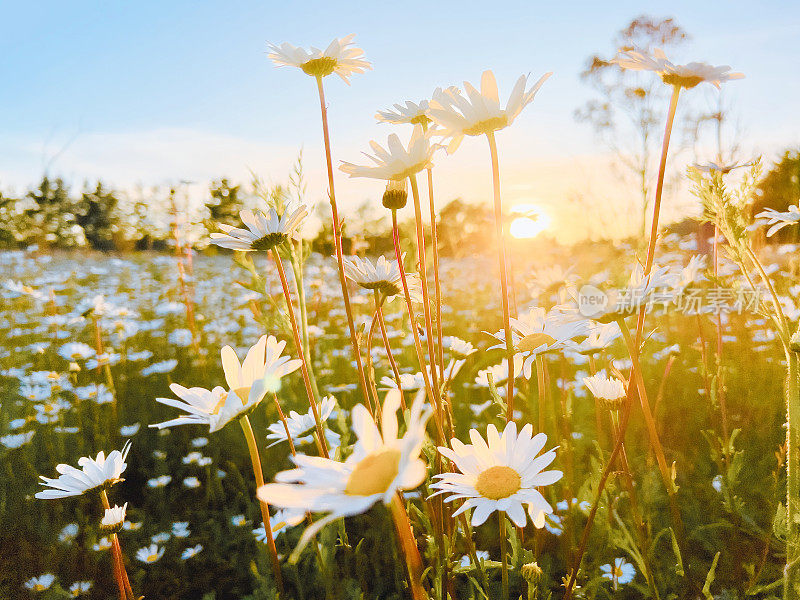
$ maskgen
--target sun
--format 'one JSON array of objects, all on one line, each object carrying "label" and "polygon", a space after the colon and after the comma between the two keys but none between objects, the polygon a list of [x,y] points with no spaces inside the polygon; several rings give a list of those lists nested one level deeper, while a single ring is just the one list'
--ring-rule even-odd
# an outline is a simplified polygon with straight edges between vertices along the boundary
[{"label": "sun", "polygon": [[514,207],[511,212],[522,214],[512,220],[509,227],[509,232],[511,236],[517,239],[529,239],[534,238],[549,227],[550,223],[550,217],[538,206],[531,204],[521,204]]}]

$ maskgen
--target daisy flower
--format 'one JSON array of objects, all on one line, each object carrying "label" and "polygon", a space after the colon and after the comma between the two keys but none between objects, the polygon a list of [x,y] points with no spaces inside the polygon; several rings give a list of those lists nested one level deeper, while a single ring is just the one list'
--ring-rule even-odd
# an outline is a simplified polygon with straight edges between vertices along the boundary
[{"label": "daisy flower", "polygon": [[181,555],[181,560],[186,560],[195,556],[203,550],[203,546],[200,544],[195,545],[195,546],[184,549]]},{"label": "daisy flower", "polygon": [[222,223],[216,225],[225,233],[211,232],[211,243],[224,248],[243,251],[268,251],[283,243],[295,234],[296,230],[308,214],[307,207],[301,204],[290,203],[279,216],[274,207],[269,207],[266,213],[258,211],[242,210],[239,214],[242,222],[248,229],[238,228]]},{"label": "daisy flower", "polygon": [[429,104],[428,100],[422,100],[417,103],[409,101],[406,101],[404,106],[398,103],[394,104],[394,110],[390,109],[383,111],[378,111],[375,116],[376,120],[381,123],[423,125],[426,126],[430,123],[430,119],[426,114],[429,109]]},{"label": "daisy flower", "polygon": [[601,566],[600,569],[603,578],[610,579],[612,582],[615,590],[619,584],[626,584],[632,582],[636,574],[636,570],[634,566],[627,562],[622,558],[616,558],[613,564],[606,564]]},{"label": "daisy flower", "polygon": [[102,451],[97,454],[96,458],[84,457],[80,458],[78,462],[80,469],[64,464],[57,465],[56,470],[59,474],[58,478],[53,479],[41,476],[41,484],[50,488],[36,493],[35,497],[39,499],[50,499],[81,495],[89,491],[105,489],[114,485],[122,480],[121,476],[128,465],[125,461],[131,445],[129,440],[121,451],[115,450],[109,453],[108,458]]},{"label": "daisy flower", "polygon": [[[501,363],[487,367],[487,369],[479,370],[474,380],[476,386],[489,388],[489,376],[490,374],[498,393],[502,396],[505,392],[505,388],[499,385],[507,380],[509,375],[508,360],[504,359]],[[515,379],[522,373],[524,360],[523,354],[514,354],[513,363],[513,375]]]},{"label": "daisy flower", "polygon": [[149,564],[154,563],[161,559],[165,551],[165,547],[160,547],[155,544],[148,545],[150,546],[138,549],[135,556],[138,561]]},{"label": "daisy flower", "polygon": [[363,50],[353,45],[354,33],[342,38],[334,39],[324,51],[314,47],[307,50],[285,42],[279,45],[273,44],[268,44],[270,50],[268,57],[279,67],[288,66],[300,68],[306,74],[319,78],[335,73],[344,81],[349,84],[349,77],[354,73],[362,73],[372,68],[370,63],[363,58],[364,54]]},{"label": "daisy flower", "polygon": [[363,288],[371,290],[377,290],[386,296],[393,296],[400,293],[402,284],[400,270],[396,260],[389,261],[384,256],[380,256],[374,264],[367,258],[361,258],[357,256],[344,257],[344,268],[346,277],[356,283]]},{"label": "daisy flower", "polygon": [[711,161],[703,165],[695,163],[693,166],[696,170],[706,174],[719,173],[725,175],[736,169],[744,167],[752,166],[753,162],[738,163],[740,162],[726,163],[718,163]]},{"label": "daisy flower", "polygon": [[125,520],[127,506],[127,502],[122,506],[115,505],[111,508],[105,509],[103,517],[100,524],[102,530],[107,533],[119,531],[122,527]]},{"label": "daisy flower", "polygon": [[493,71],[487,70],[482,73],[480,93],[469,82],[464,82],[466,97],[456,88],[452,87],[435,94],[429,105],[428,116],[443,129],[436,134],[451,139],[448,148],[448,153],[455,152],[465,135],[474,136],[485,134],[508,127],[531,101],[541,86],[552,73],[548,73],[541,77],[531,88],[526,91],[528,80],[526,75],[521,76],[514,87],[504,109],[500,104],[497,84]]},{"label": "daisy flower", "polygon": [[82,595],[87,594],[91,589],[94,584],[90,581],[78,581],[71,584],[69,588],[69,591],[72,597],[78,597]]},{"label": "daisy flower", "polygon": [[656,47],[651,55],[647,51],[635,48],[620,50],[620,56],[613,60],[620,67],[631,70],[646,70],[658,73],[665,83],[690,89],[702,82],[710,83],[719,89],[721,83],[732,80],[744,78],[744,74],[731,72],[728,65],[714,66],[701,62],[693,62],[683,65],[677,65],[668,60],[662,49]]},{"label": "daisy flower", "polygon": [[40,592],[44,591],[50,588],[55,581],[55,576],[51,573],[47,573],[32,578],[25,582],[25,587],[31,591]]},{"label": "daisy flower", "polygon": [[549,485],[561,479],[563,473],[557,470],[543,471],[556,457],[555,448],[537,456],[547,442],[546,434],[540,433],[532,437],[532,426],[527,423],[518,434],[515,422],[510,420],[501,435],[493,424],[488,425],[486,441],[474,428],[469,433],[472,444],[464,444],[455,438],[451,440],[451,448],[439,447],[439,452],[454,463],[459,472],[433,475],[438,481],[430,486],[438,490],[436,494],[451,494],[443,500],[450,502],[459,499],[465,500],[461,507],[453,513],[453,517],[473,508],[471,523],[474,527],[480,525],[495,511],[505,512],[518,528],[526,525],[526,510],[537,529],[545,525],[545,514],[553,514],[553,509],[537,488]]},{"label": "daisy flower", "polygon": [[172,420],[161,423],[149,425],[160,429],[183,424],[207,424],[211,433],[217,431],[231,421],[252,411],[261,401],[268,391],[277,391],[280,386],[280,378],[300,367],[301,361],[281,354],[286,344],[285,340],[278,342],[274,336],[262,336],[259,340],[248,352],[242,364],[231,346],[225,346],[221,351],[222,364],[229,390],[225,391],[222,387],[217,387],[210,391],[199,387],[187,389],[177,384],[171,384],[170,388],[181,400],[165,398],[156,398],[157,402],[183,410],[189,413]]},{"label": "daisy flower", "polygon": [[476,352],[476,350],[472,343],[463,340],[455,336],[450,336],[444,340],[446,349],[447,347],[452,355],[462,359],[467,357]]},{"label": "daisy flower", "polygon": [[765,219],[761,223],[771,226],[767,232],[767,237],[770,237],[783,228],[793,224],[800,222],[800,204],[788,206],[788,212],[781,212],[768,207],[762,212],[756,215],[756,219]]},{"label": "daisy flower", "polygon": [[594,375],[583,378],[583,382],[593,395],[599,400],[611,403],[615,403],[626,397],[625,383],[616,377],[608,378],[604,370]]},{"label": "daisy flower", "polygon": [[329,513],[324,517],[308,528],[301,539],[300,547],[318,531],[332,520],[365,512],[379,500],[388,505],[398,491],[414,489],[424,481],[426,474],[426,464],[419,456],[425,437],[425,425],[432,411],[423,404],[424,395],[419,393],[411,408],[406,431],[401,437],[398,433],[398,424],[396,413],[401,404],[400,391],[393,390],[387,394],[382,409],[382,429],[378,429],[369,412],[363,405],[357,405],[352,412],[352,427],[357,439],[352,453],[344,462],[301,454],[291,457],[297,468],[277,473],[275,482],[259,487],[257,494],[261,500],[273,506],[297,511]]},{"label": "daisy flower", "polygon": [[367,158],[374,162],[376,166],[361,166],[343,161],[340,166],[340,170],[346,173],[352,178],[362,177],[392,181],[401,181],[432,165],[432,157],[438,146],[429,144],[429,134],[425,133],[420,125],[415,126],[407,147],[404,147],[397,134],[392,134],[388,137],[386,150],[375,141],[369,142],[375,156],[366,154]]},{"label": "daisy flower", "polygon": [[[271,424],[268,428],[267,440],[273,440],[269,447],[288,440],[286,429],[288,427],[291,438],[296,445],[313,442],[313,433],[316,427],[316,423],[313,411],[309,409],[304,415],[292,410],[286,418],[286,427],[282,421]],[[321,422],[325,422],[331,415],[336,405],[336,399],[332,396],[326,396],[319,404],[318,410]],[[325,435],[329,445],[333,447],[338,446],[340,437],[338,433],[325,429]]]},{"label": "daisy flower", "polygon": [[[512,339],[515,351],[523,356],[523,372],[526,379],[530,379],[533,365],[537,356],[543,353],[560,351],[567,347],[574,338],[586,334],[587,328],[586,321],[573,319],[571,315],[556,310],[546,311],[542,308],[534,307],[518,318],[511,318]],[[491,348],[506,349],[505,331],[501,331],[490,335],[501,342]]]},{"label": "daisy flower", "polygon": [[95,350],[86,344],[78,342],[68,342],[60,347],[58,351],[59,356],[69,361],[74,361],[85,360],[95,355]]},{"label": "daisy flower", "polygon": [[621,332],[616,322],[604,324],[591,321],[587,324],[588,334],[586,338],[573,349],[582,354],[594,354],[606,349],[621,336]]}]

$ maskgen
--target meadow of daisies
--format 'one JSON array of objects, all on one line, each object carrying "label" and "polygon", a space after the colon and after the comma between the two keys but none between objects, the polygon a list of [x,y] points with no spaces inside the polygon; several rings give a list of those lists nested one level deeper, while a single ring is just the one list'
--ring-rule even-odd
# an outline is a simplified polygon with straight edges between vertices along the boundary
[{"label": "meadow of daisies", "polygon": [[[349,35],[320,50],[273,44],[269,56],[287,78],[320,98],[321,150],[327,159],[334,255],[315,254],[295,235],[310,211],[301,198],[275,197],[209,237],[220,253],[202,256],[180,247],[171,255],[78,256],[33,249],[0,254],[0,400],[0,597],[311,599],[800,598],[800,388],[798,384],[800,289],[794,245],[753,247],[753,231],[795,226],[799,212],[750,214],[748,208],[760,165],[697,165],[685,173],[717,236],[711,254],[699,254],[696,238],[665,233],[658,220],[673,118],[680,99],[698,86],[747,85],[727,67],[672,63],[661,53],[621,52],[617,64],[659,77],[671,90],[650,236],[643,243],[597,244],[573,251],[542,246],[535,256],[507,249],[499,165],[503,160],[502,133],[523,110],[535,110],[534,96],[550,74],[499,84],[488,70],[477,84],[437,89],[428,100],[398,104],[376,116],[395,130],[385,142],[370,142],[369,164],[334,161],[335,143],[328,136],[330,74],[350,82],[371,66]],[[496,242],[484,255],[457,260],[438,255],[434,163],[457,160],[461,144],[487,144],[486,178],[493,180]],[[343,251],[335,182],[343,176],[371,178],[392,220],[392,255],[348,256]],[[413,206],[415,223],[402,232],[396,211]]]}]

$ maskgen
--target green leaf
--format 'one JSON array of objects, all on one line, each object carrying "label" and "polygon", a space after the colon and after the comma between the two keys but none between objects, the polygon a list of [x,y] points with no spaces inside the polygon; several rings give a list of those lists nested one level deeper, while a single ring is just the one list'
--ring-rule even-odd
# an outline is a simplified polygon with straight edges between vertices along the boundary
[{"label": "green leaf", "polygon": [[669,528],[671,539],[672,549],[677,561],[676,568],[676,573],[681,577],[685,576],[685,572],[681,553],[676,536],[672,528]]},{"label": "green leaf", "polygon": [[702,589],[702,593],[707,600],[714,600],[713,596],[710,592],[710,585],[714,582],[715,576],[715,572],[716,568],[721,552],[718,551],[713,559],[711,567],[706,577],[705,583]]}]

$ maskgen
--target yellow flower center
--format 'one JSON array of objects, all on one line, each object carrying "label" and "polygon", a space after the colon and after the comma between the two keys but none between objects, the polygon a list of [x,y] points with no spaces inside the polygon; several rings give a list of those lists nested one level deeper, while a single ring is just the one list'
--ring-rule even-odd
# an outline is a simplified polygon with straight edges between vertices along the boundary
[{"label": "yellow flower center", "polygon": [[309,75],[317,77],[324,77],[332,73],[337,65],[337,59],[330,57],[325,56],[314,59],[308,61],[301,66],[303,72]]},{"label": "yellow flower center", "polygon": [[555,338],[543,332],[539,332],[524,337],[517,345],[517,350],[521,352],[528,351],[532,351],[544,345],[550,346],[556,342]]},{"label": "yellow flower center", "polygon": [[475,136],[488,133],[497,130],[505,128],[508,124],[508,117],[505,115],[490,118],[480,122],[469,128],[464,130],[465,135]]},{"label": "yellow flower center", "polygon": [[356,465],[348,479],[344,492],[346,495],[357,496],[367,496],[385,492],[398,474],[401,455],[400,450],[386,449],[369,455],[363,459]]},{"label": "yellow flower center", "polygon": [[662,79],[666,84],[679,86],[686,89],[690,89],[696,86],[704,80],[704,78],[696,75],[682,75],[675,73],[665,73],[662,75]]},{"label": "yellow flower center", "polygon": [[[235,394],[241,399],[242,403],[246,405],[248,401],[250,391],[250,387],[241,387],[234,390]],[[224,403],[224,400],[220,401]]]},{"label": "yellow flower center", "polygon": [[478,493],[484,497],[493,500],[497,500],[509,497],[518,491],[521,487],[521,477],[515,470],[507,466],[499,465],[490,468],[482,472],[478,477],[475,486]]}]

